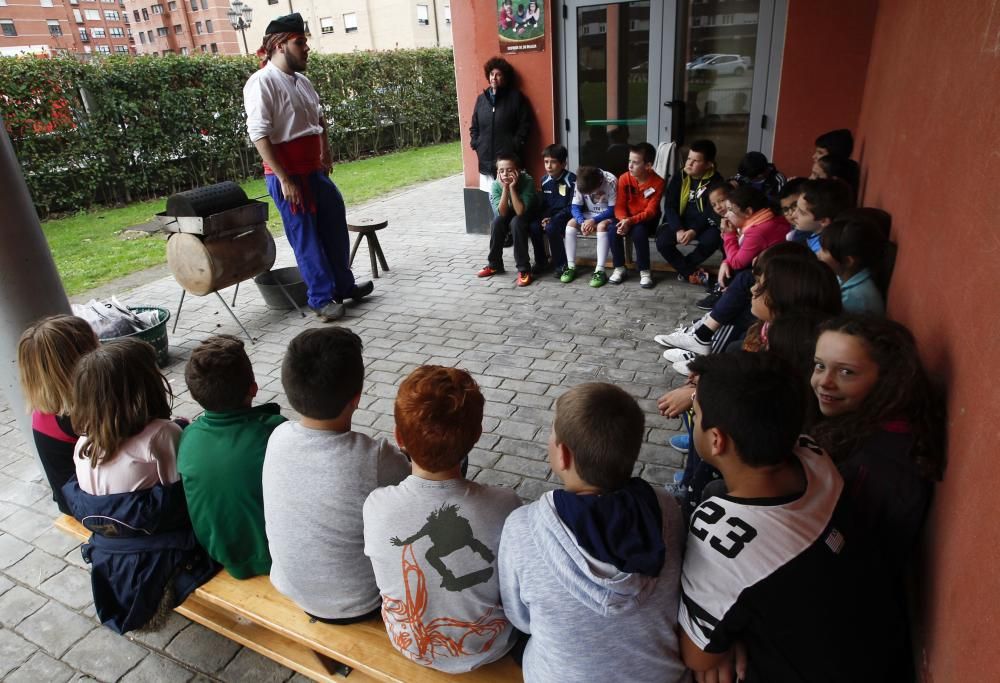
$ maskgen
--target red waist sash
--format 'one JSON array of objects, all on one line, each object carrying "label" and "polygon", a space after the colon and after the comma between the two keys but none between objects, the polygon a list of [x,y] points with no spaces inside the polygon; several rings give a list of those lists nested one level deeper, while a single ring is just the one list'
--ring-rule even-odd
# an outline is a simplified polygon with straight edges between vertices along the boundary
[{"label": "red waist sash", "polygon": [[[303,210],[308,213],[316,213],[316,204],[306,177],[313,172],[324,169],[321,163],[322,139],[320,134],[314,134],[272,145],[277,160],[299,188],[302,194],[302,206],[294,205],[290,207],[293,214]],[[265,175],[273,175],[273,169],[264,161],[263,166]]]}]

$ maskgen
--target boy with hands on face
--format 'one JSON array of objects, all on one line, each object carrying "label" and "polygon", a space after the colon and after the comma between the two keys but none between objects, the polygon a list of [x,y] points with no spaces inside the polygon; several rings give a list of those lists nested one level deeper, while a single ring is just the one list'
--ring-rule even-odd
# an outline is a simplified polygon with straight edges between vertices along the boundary
[{"label": "boy with hands on face", "polygon": [[[495,215],[491,228],[488,264],[478,272],[478,277],[489,277],[504,271],[502,250],[508,231],[513,234],[515,264],[518,271],[517,286],[530,286],[532,279],[528,248],[531,222],[536,208],[537,198],[533,177],[522,169],[520,159],[514,153],[502,153],[497,156],[497,176],[492,186],[490,199]],[[536,261],[539,256],[536,252]]]}]

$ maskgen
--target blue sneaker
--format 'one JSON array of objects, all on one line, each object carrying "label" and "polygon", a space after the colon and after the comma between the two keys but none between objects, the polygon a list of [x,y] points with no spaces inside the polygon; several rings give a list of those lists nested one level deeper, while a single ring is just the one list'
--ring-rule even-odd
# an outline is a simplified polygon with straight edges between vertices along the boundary
[{"label": "blue sneaker", "polygon": [[669,442],[670,447],[683,454],[688,454],[690,447],[690,438],[688,434],[679,434],[674,436],[670,437]]}]

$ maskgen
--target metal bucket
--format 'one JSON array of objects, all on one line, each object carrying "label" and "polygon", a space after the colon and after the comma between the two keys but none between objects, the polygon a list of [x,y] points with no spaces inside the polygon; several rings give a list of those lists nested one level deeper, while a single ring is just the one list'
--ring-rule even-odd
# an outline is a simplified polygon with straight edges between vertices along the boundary
[{"label": "metal bucket", "polygon": [[159,322],[151,327],[131,334],[113,338],[101,339],[101,343],[127,338],[136,338],[149,343],[154,347],[157,355],[157,364],[161,367],[165,367],[169,362],[169,345],[166,325],[170,317],[170,312],[164,308],[148,306],[128,306],[129,310],[138,313],[153,311],[157,312]]},{"label": "metal bucket", "polygon": [[301,308],[307,306],[307,288],[297,267],[286,267],[266,272],[256,276],[254,280],[268,308],[280,310],[291,310],[297,306]]}]

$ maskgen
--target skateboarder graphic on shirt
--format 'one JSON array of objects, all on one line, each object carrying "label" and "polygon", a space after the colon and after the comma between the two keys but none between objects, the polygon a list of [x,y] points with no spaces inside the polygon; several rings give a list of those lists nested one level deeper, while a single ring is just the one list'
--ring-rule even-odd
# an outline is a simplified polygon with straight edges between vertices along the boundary
[{"label": "skateboarder graphic on shirt", "polygon": [[395,536],[389,541],[396,546],[409,546],[425,536],[429,538],[432,544],[425,554],[427,560],[442,577],[441,586],[450,591],[460,591],[472,586],[487,582],[492,576],[494,569],[490,566],[459,577],[455,575],[441,559],[463,548],[467,547],[492,565],[495,555],[488,547],[474,537],[470,522],[459,514],[458,505],[445,505],[430,513],[425,524],[418,532],[403,540]]}]

